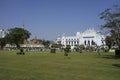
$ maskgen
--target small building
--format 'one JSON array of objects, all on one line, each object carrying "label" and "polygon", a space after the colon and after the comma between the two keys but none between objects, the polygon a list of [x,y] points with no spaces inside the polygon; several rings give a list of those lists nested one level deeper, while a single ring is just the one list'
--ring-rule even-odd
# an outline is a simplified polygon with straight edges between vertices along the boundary
[{"label": "small building", "polygon": [[103,35],[99,32],[98,32],[93,29],[90,28],[88,29],[83,32],[77,32],[75,36],[66,36],[64,33],[63,35],[58,37],[56,40],[57,43],[60,44],[61,44],[65,47],[67,46],[65,45],[70,45],[72,50],[75,46],[75,45],[79,45],[83,44],[85,46],[92,46],[96,45],[100,46],[105,44],[105,35]]}]

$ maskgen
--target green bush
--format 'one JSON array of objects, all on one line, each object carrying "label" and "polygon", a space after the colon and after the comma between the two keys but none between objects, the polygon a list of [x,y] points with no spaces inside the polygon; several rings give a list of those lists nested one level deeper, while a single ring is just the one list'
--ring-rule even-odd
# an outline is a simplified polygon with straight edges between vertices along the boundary
[{"label": "green bush", "polygon": [[66,48],[65,47],[64,52],[68,53],[72,51],[68,48]]},{"label": "green bush", "polygon": [[21,47],[20,52],[15,53],[18,55],[25,55],[23,48],[22,49]]},{"label": "green bush", "polygon": [[68,52],[67,54],[65,51],[64,56],[68,56]]},{"label": "green bush", "polygon": [[52,48],[50,52],[52,53],[56,53],[56,49],[54,48]]},{"label": "green bush", "polygon": [[87,51],[92,52],[95,50],[93,46],[87,46],[86,49]]},{"label": "green bush", "polygon": [[63,50],[68,53],[71,52],[70,48],[71,50],[71,46],[70,45],[66,45],[66,48]]},{"label": "green bush", "polygon": [[70,48],[71,50],[71,46],[70,45],[66,45],[66,48],[64,48],[64,56],[68,56],[68,53],[71,52]]},{"label": "green bush", "polygon": [[74,49],[77,51],[75,52],[79,52],[79,48]]},{"label": "green bush", "polygon": [[86,47],[82,44],[78,46],[80,47],[79,48],[82,50]]},{"label": "green bush", "polygon": [[78,46],[78,52],[81,53],[82,53],[82,52],[85,48],[86,47],[82,44]]}]

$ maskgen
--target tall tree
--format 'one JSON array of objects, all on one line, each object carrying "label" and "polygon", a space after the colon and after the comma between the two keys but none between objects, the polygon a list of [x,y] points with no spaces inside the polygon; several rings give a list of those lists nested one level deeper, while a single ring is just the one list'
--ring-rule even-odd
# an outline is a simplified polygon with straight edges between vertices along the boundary
[{"label": "tall tree", "polygon": [[50,46],[53,48],[59,48],[59,45],[56,43],[54,43]]},{"label": "tall tree", "polygon": [[118,47],[120,50],[120,7],[119,6],[115,6],[112,8],[107,9],[100,14],[100,19],[102,19],[106,22],[105,23],[102,27],[103,28],[107,28],[109,31],[114,42]]},{"label": "tall tree", "polygon": [[111,36],[106,36],[105,40],[106,44],[110,50],[111,46],[115,43],[114,42]]},{"label": "tall tree", "polygon": [[6,44],[6,38],[0,38],[0,49],[3,49]]},{"label": "tall tree", "polygon": [[29,38],[31,34],[30,32],[22,28],[19,28],[15,27],[17,28],[12,28],[8,30],[8,32],[6,36],[7,40],[7,42],[11,44],[15,44],[16,45],[19,50],[20,48],[20,44],[24,44],[23,43],[24,40]]}]

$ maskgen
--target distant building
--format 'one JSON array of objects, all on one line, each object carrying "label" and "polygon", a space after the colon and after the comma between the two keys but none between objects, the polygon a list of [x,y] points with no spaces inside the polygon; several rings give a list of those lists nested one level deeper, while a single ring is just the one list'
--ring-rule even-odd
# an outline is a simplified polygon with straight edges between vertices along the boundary
[{"label": "distant building", "polygon": [[0,29],[0,38],[4,38],[5,36],[5,31],[2,29]]},{"label": "distant building", "polygon": [[[36,36],[34,39],[30,40],[25,39],[23,42],[23,44],[20,44],[20,48],[21,47],[28,50],[40,50],[44,48],[44,45],[40,44],[39,40],[38,40]],[[17,48],[17,46],[13,44],[12,45],[10,44],[6,44],[5,49],[12,50],[16,50]],[[2,29],[0,29],[0,38],[4,38],[6,34],[6,32]],[[21,27],[22,29],[26,29],[25,28],[24,22]]]},{"label": "distant building", "polygon": [[77,31],[76,36],[66,36],[64,33],[63,35],[58,37],[56,40],[57,43],[60,44],[61,44],[65,47],[67,46],[65,45],[70,45],[71,47],[72,50],[75,46],[76,45],[81,45],[82,44],[86,46],[93,46],[98,45],[98,46],[106,44],[105,43],[104,39],[105,41],[105,36],[101,34],[101,33],[96,31],[93,29],[87,29],[86,31],[82,32],[78,32]]},{"label": "distant building", "polygon": [[[38,51],[44,48],[44,45],[40,44],[37,38],[30,40],[24,40],[23,44],[20,44],[20,48],[21,47],[29,51]],[[17,48],[17,46],[16,45],[6,44],[5,48],[8,49],[10,49],[13,50],[11,49],[16,50]]]}]

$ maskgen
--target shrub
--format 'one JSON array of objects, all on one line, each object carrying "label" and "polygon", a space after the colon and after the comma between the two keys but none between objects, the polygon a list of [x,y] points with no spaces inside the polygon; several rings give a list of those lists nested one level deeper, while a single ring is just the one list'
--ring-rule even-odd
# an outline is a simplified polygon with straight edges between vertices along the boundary
[{"label": "shrub", "polygon": [[22,49],[21,47],[20,52],[15,53],[18,55],[25,55],[23,48]]},{"label": "shrub", "polygon": [[86,49],[87,51],[91,52],[95,50],[94,47],[90,46],[87,46]]},{"label": "shrub", "polygon": [[86,47],[82,44],[80,45],[79,46],[79,52],[82,53],[82,52],[85,48]]},{"label": "shrub", "polygon": [[80,46],[79,44],[79,48],[83,50],[85,47],[82,43]]},{"label": "shrub", "polygon": [[117,50],[115,50],[115,55],[120,57],[120,50],[115,49]]},{"label": "shrub", "polygon": [[78,52],[79,52],[79,48],[75,48],[75,51]]},{"label": "shrub", "polygon": [[65,48],[64,51],[64,56],[68,56],[68,52],[69,52],[67,48]]},{"label": "shrub", "polygon": [[54,48],[52,48],[50,52],[52,53],[56,53],[56,49]]},{"label": "shrub", "polygon": [[75,50],[77,52],[79,52],[79,45],[75,45],[74,51]]},{"label": "shrub", "polygon": [[64,56],[68,56],[68,52],[67,54],[65,51]]},{"label": "shrub", "polygon": [[66,45],[66,48],[63,50],[67,52],[67,53],[72,52],[70,51],[71,47],[70,45]]},{"label": "shrub", "polygon": [[70,48],[71,50],[71,46],[70,45],[66,45],[66,48],[64,48],[64,56],[68,56],[68,53],[71,52]]}]

